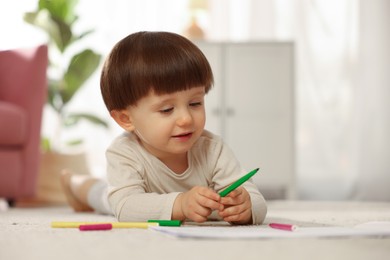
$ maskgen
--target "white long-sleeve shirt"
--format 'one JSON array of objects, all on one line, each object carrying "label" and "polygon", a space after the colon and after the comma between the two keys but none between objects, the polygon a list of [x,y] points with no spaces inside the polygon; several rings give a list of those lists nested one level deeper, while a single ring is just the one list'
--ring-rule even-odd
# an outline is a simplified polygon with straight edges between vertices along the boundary
[{"label": "white long-sleeve shirt", "polygon": [[[218,192],[222,190],[246,173],[241,167],[231,150],[219,137],[205,130],[199,139],[188,152],[188,168],[184,173],[176,174],[157,158],[144,149],[135,134],[126,132],[115,139],[106,152],[108,169],[108,199],[114,214],[119,221],[145,221],[149,219],[170,219],[175,199],[181,192],[185,192],[196,186],[208,187]],[[250,195],[252,206],[252,214],[253,224],[259,224],[263,222],[267,209],[265,201],[258,189],[251,181],[247,181],[243,185]],[[211,216],[221,219],[216,213]]]}]

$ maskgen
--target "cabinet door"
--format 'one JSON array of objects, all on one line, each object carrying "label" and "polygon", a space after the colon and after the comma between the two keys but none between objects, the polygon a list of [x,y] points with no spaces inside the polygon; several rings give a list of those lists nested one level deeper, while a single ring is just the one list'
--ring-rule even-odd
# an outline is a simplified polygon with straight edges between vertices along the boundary
[{"label": "cabinet door", "polygon": [[250,170],[257,167],[261,168],[261,172],[254,177],[256,184],[270,197],[281,198],[293,196],[292,188],[294,173],[294,128],[293,117],[294,113],[293,62],[293,45],[289,43],[233,43],[226,46],[224,69],[226,78],[224,90],[225,92],[227,113],[224,137],[226,142],[230,145],[245,169]]},{"label": "cabinet door", "polygon": [[223,76],[224,70],[224,64],[223,60],[224,56],[224,49],[222,44],[218,43],[200,42],[196,42],[197,46],[200,48],[207,58],[212,68],[213,73],[214,77],[214,86],[205,97],[206,113],[206,124],[205,128],[210,131],[222,137],[224,136],[224,127],[225,123],[224,108],[224,103],[225,101],[223,88],[225,79]]}]

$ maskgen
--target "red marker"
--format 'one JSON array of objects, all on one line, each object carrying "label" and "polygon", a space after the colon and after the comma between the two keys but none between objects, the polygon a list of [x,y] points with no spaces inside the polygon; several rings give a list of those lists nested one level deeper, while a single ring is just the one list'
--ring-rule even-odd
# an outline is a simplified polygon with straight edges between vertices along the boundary
[{"label": "red marker", "polygon": [[297,229],[297,226],[288,224],[276,223],[270,223],[269,225],[271,228],[283,230],[288,231],[293,231]]},{"label": "red marker", "polygon": [[112,228],[112,224],[108,223],[103,223],[101,224],[83,224],[79,226],[79,230],[82,231],[90,231],[107,230],[111,230]]}]

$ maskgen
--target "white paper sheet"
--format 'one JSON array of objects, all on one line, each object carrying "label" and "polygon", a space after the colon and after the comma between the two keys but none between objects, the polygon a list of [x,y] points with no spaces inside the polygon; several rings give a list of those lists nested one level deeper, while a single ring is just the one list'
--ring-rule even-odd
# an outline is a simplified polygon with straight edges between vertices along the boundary
[{"label": "white paper sheet", "polygon": [[192,238],[205,239],[209,238],[218,239],[259,239],[282,238],[305,238],[309,237],[316,238],[327,238],[350,237],[390,237],[390,222],[372,222],[370,223],[366,223],[353,227],[300,227],[294,231],[287,231],[274,229],[264,225],[252,226],[193,226],[171,227],[164,227],[160,226],[148,228],[155,231],[181,238]]}]

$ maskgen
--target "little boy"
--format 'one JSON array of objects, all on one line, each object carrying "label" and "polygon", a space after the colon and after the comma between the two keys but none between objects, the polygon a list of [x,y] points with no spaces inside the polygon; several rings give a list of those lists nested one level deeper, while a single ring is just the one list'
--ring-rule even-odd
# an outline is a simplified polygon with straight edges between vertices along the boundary
[{"label": "little boy", "polygon": [[204,97],[212,87],[213,77],[211,68],[205,56],[192,42],[177,34],[166,32],[137,32],[126,37],[115,45],[104,64],[101,76],[101,91],[106,106],[111,116],[126,132],[116,138],[106,152],[107,162],[107,182],[100,180],[78,176],[65,171],[62,176],[62,181],[69,203],[76,211],[91,210],[115,215],[119,221],[145,221],[149,219],[172,219],[202,222],[209,220],[222,220],[235,224],[261,224],[266,216],[266,206],[264,198],[252,182],[248,181],[225,197],[221,197],[218,193],[239,178],[245,173],[229,147],[217,136],[204,129],[206,119]]}]

